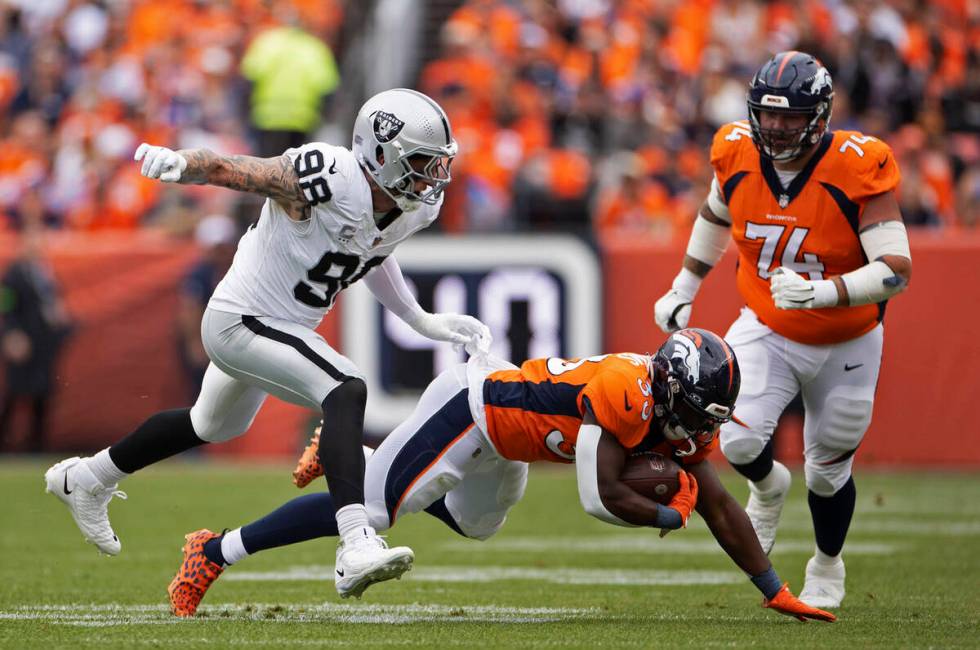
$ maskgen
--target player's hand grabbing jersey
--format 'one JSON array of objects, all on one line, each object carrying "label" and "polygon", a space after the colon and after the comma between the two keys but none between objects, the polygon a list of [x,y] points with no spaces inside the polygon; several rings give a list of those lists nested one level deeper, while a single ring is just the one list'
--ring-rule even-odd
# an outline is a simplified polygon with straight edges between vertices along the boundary
[{"label": "player's hand grabbing jersey", "polygon": [[319,143],[311,143],[285,152],[297,173],[305,198],[311,209],[311,218],[301,222],[292,221],[280,204],[270,198],[265,201],[259,220],[241,239],[231,268],[214,293],[208,306],[217,310],[257,316],[273,316],[315,328],[341,291],[358,280],[392,253],[396,245],[435,220],[442,205],[421,205],[417,210],[403,214],[396,210],[375,221],[370,187],[352,152],[345,148]]},{"label": "player's hand grabbing jersey", "polygon": [[528,360],[518,369],[499,370],[488,375],[483,383],[482,390],[488,435],[499,453],[508,460],[533,461],[573,462],[577,437],[587,407],[591,409],[599,425],[614,435],[625,448],[636,447],[648,433],[654,407],[645,357],[629,354],[614,354],[581,359],[548,358]]},{"label": "player's hand grabbing jersey", "polygon": [[873,329],[882,316],[879,305],[778,311],[772,301],[769,283],[770,273],[779,266],[787,266],[812,281],[853,271],[867,263],[858,236],[859,216],[870,198],[895,189],[901,178],[893,153],[883,141],[851,131],[827,132],[807,165],[784,191],[771,161],[761,157],[752,142],[747,122],[734,122],[718,129],[711,150],[711,163],[732,220],[732,236],[739,250],[737,285],[746,302],[764,324],[789,339],[808,344],[830,344],[852,339]]}]

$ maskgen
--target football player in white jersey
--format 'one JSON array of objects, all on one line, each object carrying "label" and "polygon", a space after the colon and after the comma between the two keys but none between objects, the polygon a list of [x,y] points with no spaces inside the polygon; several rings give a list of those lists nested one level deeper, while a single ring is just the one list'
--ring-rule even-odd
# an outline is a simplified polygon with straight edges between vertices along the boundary
[{"label": "football player in white jersey", "polygon": [[[167,182],[215,185],[266,196],[260,217],[241,239],[232,266],[217,288],[202,319],[202,341],[211,361],[195,406],[157,413],[120,441],[89,458],[68,458],[46,471],[46,488],[66,504],[84,537],[104,553],[116,556],[122,547],[109,522],[107,508],[119,480],[144,467],[199,445],[229,440],[246,432],[268,394],[322,412],[321,456],[341,538],[336,557],[336,587],[341,597],[359,596],[368,585],[399,576],[411,567],[413,552],[405,547],[389,548],[370,525],[364,505],[364,460],[362,444],[366,386],[359,369],[314,331],[340,291],[362,278],[381,303],[426,337],[477,349],[489,346],[489,329],[470,315],[425,313],[409,290],[392,253],[397,244],[437,219],[457,147],[444,111],[426,95],[407,89],[392,89],[369,99],[356,116],[352,149],[313,142],[273,158],[218,155],[206,149],[176,151],[143,143],[134,154],[144,176]],[[240,539],[226,537],[221,543],[226,557],[234,558],[244,552]]]}]

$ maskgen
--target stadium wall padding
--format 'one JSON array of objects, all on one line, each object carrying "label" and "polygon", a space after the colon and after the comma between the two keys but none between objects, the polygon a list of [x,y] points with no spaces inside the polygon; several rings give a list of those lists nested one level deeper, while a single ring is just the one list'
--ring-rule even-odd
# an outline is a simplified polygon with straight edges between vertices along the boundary
[{"label": "stadium wall padding", "polygon": [[[178,282],[199,254],[194,245],[148,233],[122,235],[50,235],[47,250],[79,328],[61,360],[52,416],[50,452],[91,451],[117,440],[155,411],[189,405],[175,353],[174,325]],[[974,329],[980,317],[980,233],[925,233],[912,234],[914,269],[910,290],[889,303],[885,320],[885,351],[872,426],[856,458],[861,464],[980,466],[980,427],[973,409],[980,397],[980,341]],[[683,256],[683,244],[670,245],[629,237],[605,237],[601,242],[605,316],[604,351],[653,351],[664,338],[652,321],[653,303],[669,286]],[[256,458],[290,457],[300,448],[311,413],[270,397],[250,432],[236,440],[209,448],[207,454]],[[734,288],[734,251],[729,251],[706,281],[694,307],[692,323],[724,333],[742,304]],[[5,267],[18,248],[17,238],[0,234],[0,266]],[[799,458],[798,426],[778,448],[790,461]],[[331,342],[338,341],[338,319],[335,311],[325,321],[320,331]]]}]

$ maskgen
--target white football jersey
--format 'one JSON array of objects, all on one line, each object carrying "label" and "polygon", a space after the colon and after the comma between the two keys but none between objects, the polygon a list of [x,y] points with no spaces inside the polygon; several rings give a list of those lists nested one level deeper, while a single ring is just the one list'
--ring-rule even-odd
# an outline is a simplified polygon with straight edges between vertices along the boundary
[{"label": "white football jersey", "polygon": [[346,148],[319,143],[311,143],[285,152],[299,175],[301,187],[312,210],[312,218],[302,222],[293,221],[276,201],[267,198],[258,221],[241,238],[232,266],[217,287],[208,306],[217,310],[246,315],[275,317],[315,328],[332,305],[340,291],[360,279],[392,253],[397,244],[435,221],[443,200],[432,206],[423,204],[416,210],[404,213],[394,210],[376,221],[373,211],[370,186],[352,152]]}]

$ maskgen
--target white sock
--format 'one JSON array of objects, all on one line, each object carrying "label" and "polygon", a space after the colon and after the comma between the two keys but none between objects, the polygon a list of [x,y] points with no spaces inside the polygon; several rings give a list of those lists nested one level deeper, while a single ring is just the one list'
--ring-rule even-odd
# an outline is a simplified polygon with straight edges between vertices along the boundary
[{"label": "white sock", "polygon": [[774,461],[772,469],[768,475],[759,481],[754,483],[757,493],[761,493],[763,495],[774,492],[776,487],[780,487],[779,478],[782,472],[777,471],[777,466],[784,469],[786,468],[778,461]]},{"label": "white sock", "polygon": [[351,504],[342,508],[336,512],[336,519],[338,526],[338,531],[340,536],[345,542],[354,537],[363,537],[372,536],[376,534],[375,530],[369,525],[366,508],[363,504]]},{"label": "white sock", "polygon": [[826,566],[833,566],[841,562],[841,553],[835,556],[831,556],[824,553],[817,547],[814,557],[817,563]]},{"label": "white sock", "polygon": [[86,460],[86,465],[103,487],[109,487],[115,485],[129,474],[119,469],[112,460],[109,454],[108,448],[106,448]]},{"label": "white sock", "polygon": [[230,566],[243,559],[249,555],[243,544],[241,536],[241,528],[237,528],[223,535],[221,542],[221,552],[226,564]]}]

